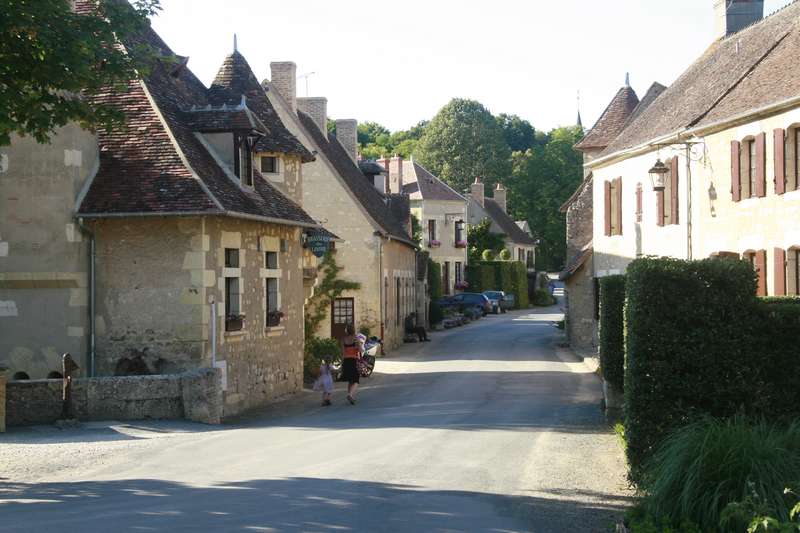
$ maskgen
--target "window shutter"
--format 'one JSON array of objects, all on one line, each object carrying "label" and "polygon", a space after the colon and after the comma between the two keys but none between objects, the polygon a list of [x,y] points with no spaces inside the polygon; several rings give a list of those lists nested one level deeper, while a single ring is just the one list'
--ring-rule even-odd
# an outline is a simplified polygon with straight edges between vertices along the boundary
[{"label": "window shutter", "polygon": [[786,251],[780,248],[774,248],[774,296],[785,296],[787,292],[786,291]]},{"label": "window shutter", "polygon": [[670,191],[671,199],[671,209],[670,224],[679,224],[679,208],[678,204],[679,194],[678,188],[679,180],[679,172],[678,157],[676,156],[672,158],[671,165],[671,172],[670,176],[671,182],[671,187]]},{"label": "window shutter", "polygon": [[607,181],[604,184],[604,190],[605,224],[605,235],[610,237],[611,233],[611,183]]},{"label": "window shutter", "polygon": [[755,253],[755,265],[758,276],[757,289],[757,296],[767,296],[766,269],[766,250],[760,250]]},{"label": "window shutter", "polygon": [[616,179],[617,184],[616,189],[617,208],[616,215],[616,235],[622,235],[622,215],[623,211],[622,204],[622,178],[620,177]]},{"label": "window shutter", "polygon": [[664,210],[665,206],[664,197],[665,191],[661,190],[656,192],[657,210],[657,226],[664,226],[665,222],[665,215]]},{"label": "window shutter", "polygon": [[741,198],[740,161],[740,152],[741,146],[739,141],[731,141],[731,184],[732,200],[735,202],[739,202]]},{"label": "window shutter", "polygon": [[786,189],[785,148],[785,131],[781,128],[774,129],[774,162],[775,184],[775,193],[779,195],[784,194]]},{"label": "window shutter", "polygon": [[756,144],[756,176],[754,196],[759,197],[766,197],[766,175],[765,158],[766,134],[762,132],[756,136],[755,142]]}]

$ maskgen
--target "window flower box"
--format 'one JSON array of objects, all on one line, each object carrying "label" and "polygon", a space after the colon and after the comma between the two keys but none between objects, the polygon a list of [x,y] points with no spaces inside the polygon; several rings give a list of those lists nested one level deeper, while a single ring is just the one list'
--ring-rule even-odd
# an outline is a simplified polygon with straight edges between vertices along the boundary
[{"label": "window flower box", "polygon": [[429,247],[432,248],[437,248],[441,246],[441,242],[437,240],[434,239],[429,241]]},{"label": "window flower box", "polygon": [[457,290],[464,290],[468,288],[469,286],[468,282],[464,281],[460,281],[454,284],[454,288]]},{"label": "window flower box", "polygon": [[237,315],[230,315],[226,316],[225,321],[225,331],[231,332],[232,331],[239,331],[243,329],[245,325],[245,318],[246,318],[244,314],[239,314]]},{"label": "window flower box", "polygon": [[274,311],[270,311],[267,315],[267,327],[275,327],[279,325],[284,315],[283,311],[278,310]]},{"label": "window flower box", "polygon": [[465,240],[460,240],[455,242],[455,247],[458,248],[466,248],[467,246],[467,241]]}]

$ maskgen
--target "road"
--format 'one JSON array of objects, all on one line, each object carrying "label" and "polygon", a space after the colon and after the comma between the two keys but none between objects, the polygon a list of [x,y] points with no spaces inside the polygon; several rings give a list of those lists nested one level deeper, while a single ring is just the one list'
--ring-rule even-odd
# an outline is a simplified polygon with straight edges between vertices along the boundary
[{"label": "road", "polygon": [[0,439],[0,498],[0,531],[26,532],[191,531],[320,532],[342,531],[367,532],[581,532],[608,531],[629,501],[621,449],[602,418],[600,381],[584,364],[555,347],[555,307],[539,312],[517,312],[488,317],[463,327],[434,334],[434,342],[408,345],[378,363],[375,376],[365,381],[356,406],[349,406],[338,389],[332,407],[321,408],[316,394],[308,393],[245,419],[218,428],[175,422],[88,425],[85,429],[59,432],[51,429],[15,430]]}]

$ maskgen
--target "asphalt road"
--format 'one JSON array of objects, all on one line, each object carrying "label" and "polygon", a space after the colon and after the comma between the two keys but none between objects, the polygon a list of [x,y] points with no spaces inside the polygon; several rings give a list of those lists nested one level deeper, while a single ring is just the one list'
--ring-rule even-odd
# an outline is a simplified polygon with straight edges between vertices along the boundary
[{"label": "asphalt road", "polygon": [[[516,312],[484,319],[464,327],[435,334],[433,343],[407,345],[378,363],[374,377],[365,380],[356,406],[349,406],[338,389],[332,407],[320,408],[316,394],[310,393],[219,429],[182,423],[123,424],[81,429],[48,452],[46,433],[11,434],[8,444],[23,442],[22,455],[44,454],[38,475],[4,477],[0,468],[0,531],[27,532],[228,531],[281,532],[445,532],[608,532],[628,501],[622,454],[599,409],[600,381],[582,364],[554,346],[556,314]],[[125,445],[100,454],[105,445]],[[50,458],[62,468],[47,469]]]}]

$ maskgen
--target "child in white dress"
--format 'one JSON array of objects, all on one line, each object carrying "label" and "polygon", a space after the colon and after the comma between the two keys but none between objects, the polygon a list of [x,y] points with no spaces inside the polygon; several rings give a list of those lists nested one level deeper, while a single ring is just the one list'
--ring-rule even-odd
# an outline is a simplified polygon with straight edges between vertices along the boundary
[{"label": "child in white dress", "polygon": [[322,359],[320,367],[320,373],[313,386],[313,390],[318,391],[322,391],[322,406],[330,406],[332,394],[334,387],[332,375],[332,369],[328,359]]}]

